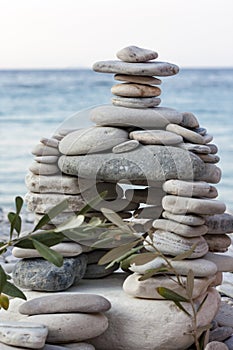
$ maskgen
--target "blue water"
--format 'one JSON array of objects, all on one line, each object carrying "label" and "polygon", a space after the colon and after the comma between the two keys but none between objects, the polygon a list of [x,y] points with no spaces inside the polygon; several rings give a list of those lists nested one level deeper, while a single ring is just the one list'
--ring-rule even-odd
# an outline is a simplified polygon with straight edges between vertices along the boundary
[{"label": "blue water", "polygon": [[[86,109],[101,104],[110,103],[111,94],[110,89],[114,82],[112,75],[95,73],[90,70],[80,70],[23,70],[0,71],[0,207],[10,207],[16,195],[24,195],[26,191],[24,183],[24,178],[28,167],[32,160],[31,150],[41,137],[50,137],[64,121],[64,120],[80,111],[80,126],[88,125]],[[221,167],[223,173],[221,182],[217,186],[219,193],[219,198],[225,202],[229,210],[233,210],[233,91],[233,69],[182,69],[178,76],[163,78],[162,89],[162,106],[175,108],[181,111],[191,111],[198,117],[200,124],[208,129],[208,133],[214,135],[213,143],[218,145],[221,162],[217,165]]]}]

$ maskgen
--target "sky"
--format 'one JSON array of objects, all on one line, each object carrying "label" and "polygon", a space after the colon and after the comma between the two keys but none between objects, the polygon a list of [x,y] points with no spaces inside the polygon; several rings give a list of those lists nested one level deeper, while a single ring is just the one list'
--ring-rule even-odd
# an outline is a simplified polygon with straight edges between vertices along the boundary
[{"label": "sky", "polygon": [[115,53],[125,46],[134,45],[154,50],[158,52],[160,60],[173,62],[182,67],[233,67],[233,0],[92,0],[0,0],[0,69],[21,68],[68,68],[91,67],[94,62],[101,60],[116,59]]}]

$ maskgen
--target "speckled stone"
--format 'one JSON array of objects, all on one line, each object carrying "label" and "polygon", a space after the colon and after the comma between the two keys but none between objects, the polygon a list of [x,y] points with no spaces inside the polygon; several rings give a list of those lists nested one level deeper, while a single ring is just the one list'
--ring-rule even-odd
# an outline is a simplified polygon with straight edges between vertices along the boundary
[{"label": "speckled stone", "polygon": [[188,150],[194,153],[201,154],[209,154],[211,152],[210,148],[206,145],[202,145],[191,143],[186,142],[178,145],[180,148]]},{"label": "speckled stone", "polygon": [[169,76],[177,74],[179,71],[179,67],[176,65],[171,63],[163,62],[155,61],[157,62],[137,63],[133,63],[135,64],[115,60],[109,61],[102,61],[96,62],[93,66],[93,70],[97,72],[108,73],[114,73],[134,75],[147,76]]},{"label": "speckled stone", "polygon": [[139,141],[135,140],[128,140],[113,147],[112,152],[115,153],[120,153],[129,152],[135,149],[140,145]]},{"label": "speckled stone", "polygon": [[225,234],[206,234],[205,237],[204,237],[207,242],[209,247],[209,251],[214,252],[226,252],[228,248],[231,244],[231,240],[229,236]]},{"label": "speckled stone", "polygon": [[117,106],[121,106],[131,108],[140,108],[138,109],[145,108],[154,107],[158,106],[161,102],[161,99],[156,97],[126,97],[116,96],[111,99],[113,105]]},{"label": "speckled stone", "polygon": [[125,62],[129,62],[133,63],[140,62],[146,62],[157,58],[158,57],[158,53],[154,51],[142,48],[135,46],[130,46],[126,47],[117,52],[116,57]]},{"label": "speckled stone", "polygon": [[163,82],[159,79],[151,76],[138,76],[122,74],[115,74],[114,79],[120,81],[135,83],[140,84],[158,85],[159,85]]},{"label": "speckled stone", "polygon": [[87,259],[85,255],[82,255],[75,258],[64,258],[64,263],[62,267],[57,267],[49,262],[41,258],[33,259],[24,259],[18,262],[15,266],[13,270],[12,276],[14,282],[18,287],[40,291],[58,291],[65,290],[70,287],[73,283],[82,278],[85,272]]},{"label": "speckled stone", "polygon": [[161,91],[159,87],[155,86],[146,85],[133,83],[124,83],[122,84],[117,84],[113,86],[112,86],[111,90],[112,94],[119,96],[126,97],[155,97],[160,95]]},{"label": "speckled stone", "polygon": [[163,145],[174,145],[183,142],[183,138],[180,136],[173,133],[162,130],[142,130],[138,131],[134,131],[129,134],[129,137],[132,139],[137,140],[142,143],[152,145],[156,144]]},{"label": "speckled stone", "polygon": [[232,215],[228,213],[222,213],[224,214],[219,214],[205,217],[205,223],[208,227],[208,233],[214,234],[231,233],[233,232],[233,215]]}]

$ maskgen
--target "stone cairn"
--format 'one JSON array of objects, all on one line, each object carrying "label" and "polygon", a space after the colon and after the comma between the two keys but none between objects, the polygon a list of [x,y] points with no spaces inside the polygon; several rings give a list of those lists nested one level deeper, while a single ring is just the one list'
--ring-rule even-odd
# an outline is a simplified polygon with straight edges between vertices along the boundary
[{"label": "stone cairn", "polygon": [[[112,105],[102,105],[91,110],[90,118],[96,125],[88,128],[80,129],[61,129],[50,139],[42,138],[39,144],[31,151],[35,156],[35,162],[30,166],[26,181],[28,192],[26,198],[28,209],[35,213],[36,222],[52,207],[66,198],[69,204],[69,208],[52,221],[45,229],[54,227],[77,213],[85,204],[102,191],[107,191],[107,197],[92,208],[88,215],[102,217],[101,208],[109,208],[117,212],[123,219],[131,222],[135,229],[146,237],[149,230],[153,232],[152,236],[153,244],[168,258],[179,275],[186,276],[189,270],[194,270],[194,299],[204,295],[214,286],[221,284],[222,272],[233,271],[233,259],[216,253],[226,252],[232,241],[227,234],[233,232],[233,217],[225,212],[226,208],[225,204],[217,200],[218,192],[215,186],[221,179],[221,170],[214,164],[219,162],[217,146],[212,143],[213,137],[200,125],[196,117],[190,112],[180,112],[174,109],[159,106],[160,102],[160,77],[172,76],[178,73],[179,69],[175,64],[157,61],[157,53],[153,51],[131,46],[123,49],[116,54],[119,60],[96,62],[93,67],[96,72],[107,73],[114,73],[114,79],[121,82],[112,87]],[[97,278],[107,276],[119,267],[115,265],[110,271],[97,264],[100,257],[106,252],[106,248],[92,251],[86,246],[77,243],[64,241],[53,248],[62,254],[65,262],[62,268],[55,267],[43,259],[33,250],[14,248],[12,253],[21,260],[17,263],[13,272],[14,282],[20,287],[44,291],[57,291],[66,289],[83,278]],[[138,280],[147,270],[160,267],[165,262],[160,257],[142,265],[130,264],[129,269],[132,273],[124,280],[123,290],[131,296],[143,299],[155,299],[163,303],[162,297],[156,292],[156,287],[164,286],[183,294],[181,289],[171,278],[158,274],[144,281]],[[171,260],[171,258],[188,251],[195,246],[190,256],[183,260]],[[216,293],[214,299],[216,314],[219,304],[219,299]],[[145,251],[155,251],[151,245],[145,244]]]}]

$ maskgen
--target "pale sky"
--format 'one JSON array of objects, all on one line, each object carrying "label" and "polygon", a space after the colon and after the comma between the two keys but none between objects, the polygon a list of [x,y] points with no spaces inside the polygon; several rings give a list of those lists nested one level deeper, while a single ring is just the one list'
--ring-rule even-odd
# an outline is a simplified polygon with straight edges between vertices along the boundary
[{"label": "pale sky", "polygon": [[0,69],[11,68],[58,68],[91,67],[94,62],[100,60],[115,59],[115,53],[124,46],[133,45],[153,49],[159,53],[159,59],[176,63],[182,67],[233,67],[233,0],[75,0],[0,0]]}]

